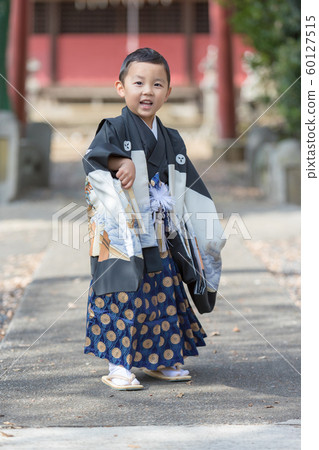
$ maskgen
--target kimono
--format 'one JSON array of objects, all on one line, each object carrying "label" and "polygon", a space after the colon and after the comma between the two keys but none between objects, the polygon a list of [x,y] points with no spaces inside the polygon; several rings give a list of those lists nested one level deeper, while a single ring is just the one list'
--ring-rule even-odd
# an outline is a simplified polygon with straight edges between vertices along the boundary
[{"label": "kimono", "polygon": [[[158,134],[157,139],[147,125],[125,106],[120,117],[102,120],[95,137],[83,159],[84,169],[87,175],[85,192],[88,205],[91,269],[92,274],[87,313],[87,330],[85,352],[107,359],[114,364],[122,365],[129,370],[133,366],[154,369],[184,363],[184,357],[198,355],[197,347],[205,345],[204,339],[206,335],[189,302],[182,281],[187,283],[189,293],[201,313],[213,310],[221,272],[221,250],[225,243],[215,206],[206,188],[186,154],[185,144],[177,131],[166,127],[156,117]],[[124,190],[113,172],[107,169],[109,156],[129,157],[135,163],[136,175],[132,189]]]}]

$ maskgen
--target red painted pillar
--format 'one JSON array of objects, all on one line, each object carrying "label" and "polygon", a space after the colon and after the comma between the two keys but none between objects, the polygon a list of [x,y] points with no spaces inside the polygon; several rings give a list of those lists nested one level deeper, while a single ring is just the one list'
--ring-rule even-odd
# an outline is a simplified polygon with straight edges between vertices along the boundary
[{"label": "red painted pillar", "polygon": [[9,80],[12,86],[9,87],[9,93],[14,111],[20,123],[24,125],[26,123],[25,96],[26,67],[27,59],[27,46],[29,30],[29,0],[11,0],[10,26],[9,45],[9,66],[8,70]]},{"label": "red painted pillar", "polygon": [[216,2],[210,1],[210,28],[218,48],[218,57],[217,61],[218,81],[219,107],[220,131],[220,138],[233,138],[236,134],[235,105],[233,75],[232,50],[231,30],[228,23],[229,11]]}]

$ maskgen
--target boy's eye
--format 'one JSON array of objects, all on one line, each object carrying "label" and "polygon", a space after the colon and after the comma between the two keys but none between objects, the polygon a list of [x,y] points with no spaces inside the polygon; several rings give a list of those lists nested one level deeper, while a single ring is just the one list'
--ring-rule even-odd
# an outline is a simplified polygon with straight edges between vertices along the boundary
[{"label": "boy's eye", "polygon": [[140,81],[136,81],[135,84],[139,86],[143,85],[142,84],[142,82]]},{"label": "boy's eye", "polygon": [[160,83],[155,83],[154,86],[157,87],[162,87],[162,84]]}]

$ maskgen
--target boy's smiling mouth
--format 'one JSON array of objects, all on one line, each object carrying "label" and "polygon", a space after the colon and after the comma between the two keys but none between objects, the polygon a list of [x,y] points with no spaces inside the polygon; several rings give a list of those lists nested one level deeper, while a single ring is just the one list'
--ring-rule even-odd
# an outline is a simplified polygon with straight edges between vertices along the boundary
[{"label": "boy's smiling mouth", "polygon": [[146,111],[151,109],[153,105],[153,102],[149,100],[144,100],[140,101],[141,108]]}]

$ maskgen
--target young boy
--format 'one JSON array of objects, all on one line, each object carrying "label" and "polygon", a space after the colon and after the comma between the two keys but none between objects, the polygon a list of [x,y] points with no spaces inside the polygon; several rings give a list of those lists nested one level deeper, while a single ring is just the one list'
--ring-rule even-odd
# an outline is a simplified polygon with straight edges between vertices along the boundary
[{"label": "young boy", "polygon": [[126,105],[119,117],[102,120],[92,143],[83,160],[87,178],[86,187],[91,243],[90,249],[92,278],[89,294],[85,352],[108,360],[110,374],[101,378],[104,383],[115,389],[127,390],[144,388],[130,371],[133,366],[141,368],[150,376],[170,381],[185,381],[191,379],[189,372],[180,368],[185,357],[198,355],[197,347],[205,345],[204,339],[206,335],[188,301],[182,281],[186,283],[199,312],[208,312],[213,309],[221,270],[220,252],[225,242],[222,236],[223,231],[216,217],[216,209],[205,186],[187,156],[185,146],[178,132],[163,126],[156,114],[170,95],[170,71],[166,60],[156,51],[144,47],[127,56],[121,67],[119,79],[115,84],[118,94],[125,99]]}]

